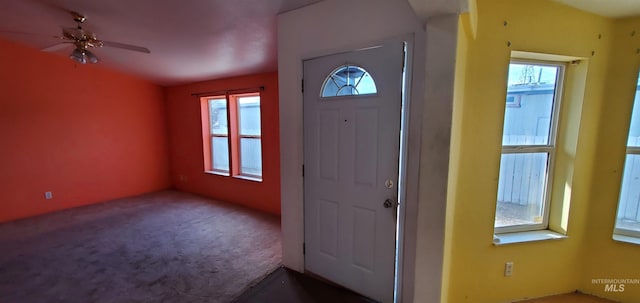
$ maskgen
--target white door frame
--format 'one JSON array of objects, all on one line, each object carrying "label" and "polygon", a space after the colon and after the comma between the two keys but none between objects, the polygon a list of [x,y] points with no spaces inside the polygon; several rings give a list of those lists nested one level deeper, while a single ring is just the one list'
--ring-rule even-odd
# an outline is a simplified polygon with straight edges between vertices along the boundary
[{"label": "white door frame", "polygon": [[[399,195],[399,202],[397,227],[397,238],[395,290],[394,302],[403,302],[403,296],[413,297],[413,286],[409,289],[404,287],[405,283],[413,285],[414,277],[416,239],[417,227],[417,216],[419,185],[418,183],[420,162],[422,102],[419,93],[413,90],[413,50],[415,46],[413,33],[399,36],[341,49],[329,50],[306,55],[299,62],[299,67],[302,72],[304,61],[324,56],[355,51],[378,45],[402,42],[406,44],[404,84],[402,99],[400,144],[401,148],[399,177],[401,181],[398,185]],[[300,269],[304,270],[304,261]],[[304,146],[302,146],[302,154],[304,154]],[[303,228],[305,223],[302,215]]]}]

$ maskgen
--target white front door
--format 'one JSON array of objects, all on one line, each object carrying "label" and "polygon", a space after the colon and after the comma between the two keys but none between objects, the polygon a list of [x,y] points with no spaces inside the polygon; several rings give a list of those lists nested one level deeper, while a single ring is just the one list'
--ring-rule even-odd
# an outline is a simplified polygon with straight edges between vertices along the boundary
[{"label": "white front door", "polygon": [[[396,43],[357,51],[322,57],[304,62],[304,196],[305,218],[305,269],[336,283],[380,302],[393,302],[394,291],[396,224],[396,208],[399,160],[403,59],[403,43]],[[376,94],[365,94],[373,88],[370,80],[357,66],[367,71],[375,83]],[[328,85],[329,97],[322,97],[323,83]],[[360,95],[349,95],[350,91]]]}]

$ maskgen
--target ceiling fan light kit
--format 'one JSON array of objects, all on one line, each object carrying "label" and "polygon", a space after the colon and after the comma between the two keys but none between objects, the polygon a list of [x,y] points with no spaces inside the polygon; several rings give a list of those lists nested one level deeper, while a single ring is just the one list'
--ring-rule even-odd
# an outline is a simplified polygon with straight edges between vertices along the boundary
[{"label": "ceiling fan light kit", "polygon": [[81,64],[85,64],[88,62],[96,64],[99,60],[93,53],[85,49],[77,48],[72,51],[72,52],[69,57],[70,58],[75,61]]}]

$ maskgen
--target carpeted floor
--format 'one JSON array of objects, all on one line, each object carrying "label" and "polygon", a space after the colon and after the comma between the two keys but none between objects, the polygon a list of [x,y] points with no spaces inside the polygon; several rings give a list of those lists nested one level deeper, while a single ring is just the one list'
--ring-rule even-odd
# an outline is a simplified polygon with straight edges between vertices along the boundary
[{"label": "carpeted floor", "polygon": [[55,302],[173,302],[229,302],[277,268],[281,261],[280,218],[233,205],[221,203],[193,195],[174,191],[164,191],[55,213],[8,223],[0,224],[0,303]]}]

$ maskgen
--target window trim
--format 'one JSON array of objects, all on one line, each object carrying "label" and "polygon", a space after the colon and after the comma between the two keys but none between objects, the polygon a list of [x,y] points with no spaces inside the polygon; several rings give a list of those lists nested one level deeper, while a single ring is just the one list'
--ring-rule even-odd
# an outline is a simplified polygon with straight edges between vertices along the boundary
[{"label": "window trim", "polygon": [[[241,168],[241,158],[240,139],[247,137],[260,139],[261,147],[261,155],[263,146],[262,133],[262,94],[260,90],[253,92],[231,93],[227,92],[223,95],[210,95],[200,97],[201,103],[203,134],[204,132],[203,141],[204,167],[204,172],[226,177],[230,177],[257,182],[263,182],[264,171],[261,175],[242,173]],[[258,96],[260,101],[260,135],[241,135],[239,129],[240,118],[238,98],[249,96]],[[212,134],[211,130],[210,105],[210,100],[224,100],[226,105],[227,134]],[[227,138],[228,150],[229,170],[215,169],[213,156],[215,152],[212,145],[213,138]],[[259,162],[264,163],[262,156]]]},{"label": "window trim", "polygon": [[[640,106],[640,98],[636,98],[640,89],[640,71],[636,73],[638,76],[635,83],[635,87],[634,100],[633,100],[627,134],[625,142],[626,147],[625,154],[625,160],[623,163],[623,173],[620,180],[620,188],[618,192],[618,201],[616,209],[616,213],[614,223],[614,229],[613,234],[614,240],[639,244],[636,240],[640,241],[640,231],[617,227],[618,223],[618,216],[621,210],[620,210],[622,195],[622,187],[624,183],[626,164],[629,155],[640,155],[640,146],[629,146],[629,134],[631,131],[633,119],[633,113],[637,106]],[[634,239],[630,242],[628,238]]]},{"label": "window trim", "polygon": [[[524,224],[495,227],[495,219],[497,216],[497,196],[496,199],[496,214],[494,217],[494,234],[501,234],[545,230],[549,229],[549,221],[551,205],[552,189],[555,167],[555,163],[557,147],[557,137],[559,125],[560,110],[562,101],[567,62],[557,61],[537,60],[514,58],[512,57],[508,64],[530,64],[540,66],[550,66],[557,67],[556,81],[554,89],[553,104],[548,144],[542,145],[505,145],[501,144],[501,151],[500,156],[506,154],[529,153],[547,153],[546,177],[544,181],[543,219],[541,223],[537,224]],[[505,90],[505,99],[508,94],[508,84]],[[504,134],[504,115],[502,130]],[[505,103],[505,110],[509,106]]]}]

